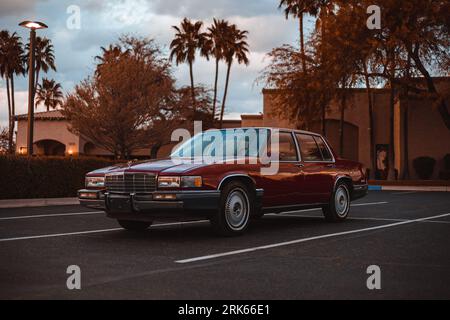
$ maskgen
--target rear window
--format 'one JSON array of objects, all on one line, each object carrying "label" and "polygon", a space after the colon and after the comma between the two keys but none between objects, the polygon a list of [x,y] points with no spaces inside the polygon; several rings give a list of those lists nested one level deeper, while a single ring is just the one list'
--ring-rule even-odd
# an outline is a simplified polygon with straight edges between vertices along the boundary
[{"label": "rear window", "polygon": [[313,136],[304,134],[296,134],[296,136],[300,149],[303,162],[304,161],[323,161],[321,152]]},{"label": "rear window", "polygon": [[317,136],[315,136],[314,139],[318,146],[320,151],[321,151],[322,157],[324,161],[333,161],[333,158],[331,153],[329,149],[322,138]]}]

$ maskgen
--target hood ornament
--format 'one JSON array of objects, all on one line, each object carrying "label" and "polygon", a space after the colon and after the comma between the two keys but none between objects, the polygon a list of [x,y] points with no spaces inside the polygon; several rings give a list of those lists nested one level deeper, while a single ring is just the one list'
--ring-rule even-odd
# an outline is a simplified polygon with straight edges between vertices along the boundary
[{"label": "hood ornament", "polygon": [[131,160],[127,162],[128,168],[132,168],[131,167],[133,164],[133,160],[132,162]]}]

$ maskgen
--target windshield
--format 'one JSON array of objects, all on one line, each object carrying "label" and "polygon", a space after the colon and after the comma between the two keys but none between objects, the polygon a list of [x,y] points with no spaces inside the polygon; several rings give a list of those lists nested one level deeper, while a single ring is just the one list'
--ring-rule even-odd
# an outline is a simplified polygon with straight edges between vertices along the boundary
[{"label": "windshield", "polygon": [[257,158],[261,157],[266,150],[267,144],[270,134],[269,129],[249,128],[244,129],[235,129],[213,130],[209,130],[196,135],[181,145],[171,154],[171,158],[208,158],[216,160],[222,160],[246,157],[252,157]]}]

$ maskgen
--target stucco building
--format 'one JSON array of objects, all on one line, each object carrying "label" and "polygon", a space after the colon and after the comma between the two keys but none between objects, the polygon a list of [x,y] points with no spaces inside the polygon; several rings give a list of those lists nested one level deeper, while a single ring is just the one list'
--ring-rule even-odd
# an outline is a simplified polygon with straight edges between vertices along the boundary
[{"label": "stucco building", "polygon": [[[60,110],[51,110],[53,111],[39,112],[35,113],[34,121],[33,154],[40,156],[88,156],[112,158],[113,154],[109,151],[96,145],[83,137],[69,131],[70,124],[66,117],[62,114]],[[16,116],[17,125],[16,138],[16,153],[21,154],[27,154],[27,134],[28,116],[26,114]],[[144,159],[150,157],[151,151],[150,147],[133,151],[132,158]],[[177,143],[171,144],[163,145],[158,151],[158,157],[168,156]],[[239,120],[224,120],[224,127],[241,127],[241,121]],[[171,132],[166,133],[170,136]]]},{"label": "stucco building", "polygon": [[[444,169],[443,159],[445,155],[450,153],[450,131],[445,125],[432,101],[425,99],[412,99],[404,100],[397,96],[394,112],[394,144],[395,168],[400,175],[403,171],[406,162],[405,155],[405,142],[408,141],[408,157],[410,178],[417,178],[412,162],[417,157],[426,156],[434,158],[437,162],[432,178],[438,179],[440,171]],[[350,89],[345,113],[343,157],[362,162],[368,169],[373,170],[370,157],[370,128],[367,93],[365,89]],[[382,169],[387,166],[387,153],[389,149],[390,89],[375,89],[372,93],[374,121],[375,155],[378,165]],[[275,115],[276,94],[281,94],[276,90],[263,90],[263,113],[258,115],[242,115],[242,126],[269,126],[295,128],[295,122],[283,119]],[[326,115],[326,136],[336,151],[340,150],[339,140],[340,110],[338,103],[332,102]],[[439,91],[448,91],[450,87],[450,78],[436,78],[435,82]],[[407,120],[408,136],[405,140],[405,107],[407,102],[409,106]],[[310,125],[312,131],[321,132],[321,124],[317,122]],[[449,100],[446,105],[450,105]],[[380,178],[384,178],[381,173]]]}]

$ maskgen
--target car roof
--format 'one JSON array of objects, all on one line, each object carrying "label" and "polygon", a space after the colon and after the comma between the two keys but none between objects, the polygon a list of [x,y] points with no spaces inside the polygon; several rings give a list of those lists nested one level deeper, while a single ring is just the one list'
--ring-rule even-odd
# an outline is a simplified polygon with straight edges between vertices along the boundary
[{"label": "car roof", "polygon": [[307,134],[311,135],[322,136],[321,134],[309,131],[295,129],[289,128],[268,127],[267,127],[235,127],[237,128],[233,128],[213,129],[209,129],[212,130],[236,130],[255,129],[274,130],[285,131],[297,133]]}]

